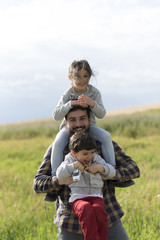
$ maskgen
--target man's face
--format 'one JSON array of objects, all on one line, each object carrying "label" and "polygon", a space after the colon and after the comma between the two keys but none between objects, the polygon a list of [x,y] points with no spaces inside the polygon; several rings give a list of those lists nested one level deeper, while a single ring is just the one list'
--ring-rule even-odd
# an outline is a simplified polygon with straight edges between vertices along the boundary
[{"label": "man's face", "polygon": [[88,117],[86,110],[82,111],[84,110],[79,109],[77,110],[76,110],[72,112],[68,113],[67,117],[66,124],[71,134],[80,132],[84,132],[88,130],[89,130],[90,119]]}]

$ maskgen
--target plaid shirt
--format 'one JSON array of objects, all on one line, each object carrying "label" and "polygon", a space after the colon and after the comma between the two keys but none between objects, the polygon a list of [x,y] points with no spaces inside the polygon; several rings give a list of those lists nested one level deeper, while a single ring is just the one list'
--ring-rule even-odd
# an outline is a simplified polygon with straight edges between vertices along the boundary
[{"label": "plaid shirt", "polygon": [[[51,158],[52,144],[47,150],[44,156],[43,161],[35,176],[33,183],[33,188],[36,193],[56,193],[56,195],[58,191],[59,197],[56,203],[56,213],[55,217],[54,222],[57,226],[62,228],[68,231],[78,233],[82,233],[80,225],[77,218],[71,208],[71,203],[67,202],[70,196],[70,190],[67,185],[59,186],[58,183],[57,178],[51,176]],[[118,183],[140,177],[140,171],[138,167],[134,161],[128,156],[123,152],[116,142],[113,142],[115,152],[116,162],[116,181]],[[115,196],[115,190],[114,186],[110,182],[112,181],[105,180],[104,183],[103,192],[103,196],[106,207],[106,211],[108,215],[108,227],[110,227],[118,221],[124,214],[124,213]],[[101,148],[99,143],[97,146],[97,153],[101,154]],[[69,152],[68,148],[64,152],[65,155]]]}]

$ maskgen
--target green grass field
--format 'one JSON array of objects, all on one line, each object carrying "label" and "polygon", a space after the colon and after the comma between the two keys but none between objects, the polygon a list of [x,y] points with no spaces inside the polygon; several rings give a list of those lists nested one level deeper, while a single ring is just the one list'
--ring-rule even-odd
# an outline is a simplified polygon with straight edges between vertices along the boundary
[{"label": "green grass field", "polygon": [[[45,151],[54,139],[57,127],[52,127],[42,123],[42,126],[22,126],[19,128],[9,127],[10,134],[6,138],[4,126],[0,128],[0,171],[1,175],[0,180],[0,240],[7,240],[27,239],[45,240],[56,239],[57,229],[53,223],[55,211],[55,203],[49,203],[45,204],[43,200],[44,195],[34,193],[32,187],[33,178],[42,160]],[[133,121],[134,116],[124,116],[117,118],[117,123],[115,117],[103,122],[98,123],[102,126],[112,128],[107,124],[123,126],[123,132],[111,131],[114,139],[132,159],[136,161],[141,171],[141,177],[135,180],[136,184],[134,186],[124,189],[116,188],[116,196],[122,207],[125,212],[125,216],[122,219],[125,228],[131,240],[156,240],[160,239],[160,180],[159,182],[160,163],[159,159],[160,153],[160,128],[158,119],[160,111],[155,111],[138,115],[141,123],[137,120],[137,129],[134,124],[137,134],[130,135],[131,131],[127,133],[128,124]],[[36,130],[36,135],[32,134],[27,136],[27,129],[32,130]],[[42,129],[49,133],[47,134],[42,133]],[[149,124],[147,124],[147,116]]]}]

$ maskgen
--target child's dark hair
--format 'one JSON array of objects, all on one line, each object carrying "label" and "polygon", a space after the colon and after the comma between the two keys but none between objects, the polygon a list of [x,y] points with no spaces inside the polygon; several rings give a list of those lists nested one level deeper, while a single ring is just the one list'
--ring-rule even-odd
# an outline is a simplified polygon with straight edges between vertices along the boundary
[{"label": "child's dark hair", "polygon": [[78,78],[78,73],[79,71],[84,69],[85,70],[88,72],[89,76],[89,77],[94,76],[94,74],[89,64],[86,60],[78,60],[80,61],[74,60],[76,61],[73,61],[69,68],[69,73],[71,76],[72,77],[76,79]]},{"label": "child's dark hair", "polygon": [[75,133],[75,134],[71,136],[69,145],[69,149],[75,151],[73,152],[78,152],[82,150],[89,150],[96,149],[96,140],[87,132],[83,132],[85,133]]}]

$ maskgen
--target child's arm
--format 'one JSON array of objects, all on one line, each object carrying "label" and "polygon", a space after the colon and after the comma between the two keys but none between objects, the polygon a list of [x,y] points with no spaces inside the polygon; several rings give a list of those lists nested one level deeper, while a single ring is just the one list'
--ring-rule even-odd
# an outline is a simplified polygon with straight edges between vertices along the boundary
[{"label": "child's arm", "polygon": [[98,172],[99,173],[104,173],[105,171],[104,167],[103,166],[99,164],[93,163],[93,164],[85,168],[85,170],[90,172],[90,173],[94,174]]},{"label": "child's arm", "polygon": [[65,92],[64,93],[61,97],[55,109],[52,114],[54,120],[59,121],[61,121],[67,114],[72,107],[76,105],[79,105],[83,107],[87,107],[87,104],[85,103],[81,100],[71,100],[70,97],[71,93],[69,88],[69,90]]},{"label": "child's arm", "polygon": [[71,104],[71,102],[67,94],[63,94],[60,99],[55,109],[52,114],[54,120],[59,121],[63,119],[72,107]]},{"label": "child's arm", "polygon": [[107,177],[108,178],[114,178],[116,174],[116,171],[114,167],[110,164],[105,162],[105,161],[100,155],[96,154],[95,153],[94,162],[94,163],[88,167],[87,167],[84,169],[89,171],[89,172],[94,174],[98,172],[103,175]]},{"label": "child's arm", "polygon": [[97,118],[101,118],[100,119],[104,117],[106,113],[106,111],[103,104],[100,91],[98,89],[94,88],[93,89],[93,97],[92,99],[89,97],[85,95],[81,95],[78,99],[82,101],[92,108],[92,110]]},{"label": "child's arm", "polygon": [[62,162],[60,166],[57,168],[56,175],[58,179],[58,180],[63,181],[70,177],[72,174],[74,170],[74,166],[73,163],[70,163]]},{"label": "child's arm", "polygon": [[73,162],[73,160],[71,160],[71,154],[67,154],[69,155],[66,155],[64,162],[60,163],[62,164],[57,168],[56,175],[58,179],[58,180],[65,181],[63,180],[70,178],[68,177],[72,176],[73,172],[77,169],[79,169],[83,174],[84,167],[81,163],[77,161]]}]

